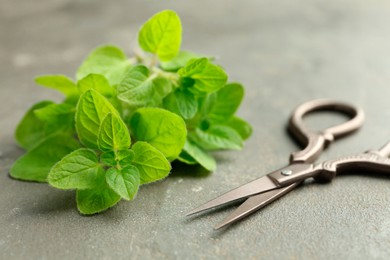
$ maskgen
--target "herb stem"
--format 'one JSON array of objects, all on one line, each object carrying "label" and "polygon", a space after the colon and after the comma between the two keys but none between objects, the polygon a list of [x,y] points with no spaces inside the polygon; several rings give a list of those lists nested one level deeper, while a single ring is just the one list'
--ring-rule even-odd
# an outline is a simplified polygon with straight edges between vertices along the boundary
[{"label": "herb stem", "polygon": [[155,68],[152,68],[152,71],[158,75],[166,78],[170,80],[173,84],[175,88],[178,88],[179,86],[179,80],[180,78],[178,74],[176,73],[165,71],[164,71],[157,67],[153,67]]}]

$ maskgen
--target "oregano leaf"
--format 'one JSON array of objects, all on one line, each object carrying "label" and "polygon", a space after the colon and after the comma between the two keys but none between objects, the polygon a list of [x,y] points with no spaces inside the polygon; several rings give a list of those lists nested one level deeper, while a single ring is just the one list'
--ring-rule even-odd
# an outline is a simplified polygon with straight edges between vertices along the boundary
[{"label": "oregano leaf", "polygon": [[150,75],[150,71],[146,66],[142,65],[137,65],[132,68],[128,71],[123,79],[117,87],[118,91],[118,98],[131,106],[156,106],[161,104],[163,98],[170,92],[172,88],[171,84],[169,80],[163,77],[156,75]]},{"label": "oregano leaf", "polygon": [[189,60],[202,57],[200,55],[187,51],[180,51],[176,56],[168,61],[164,62],[161,62],[160,66],[163,70],[175,72],[186,65]]},{"label": "oregano leaf", "polygon": [[10,170],[10,176],[16,179],[41,182],[46,182],[48,174],[51,168],[66,155],[80,147],[80,145],[73,137],[66,134],[58,134],[46,138],[32,149],[15,161]]},{"label": "oregano leaf", "polygon": [[138,42],[142,49],[146,51],[157,55],[161,61],[165,61],[169,60],[175,57],[179,51],[181,43],[181,37],[182,31],[181,22],[179,17],[174,11],[170,10],[166,10],[156,14],[149,19],[141,28],[138,35]]},{"label": "oregano leaf", "polygon": [[53,103],[41,108],[34,110],[35,115],[41,122],[44,126],[44,132],[46,136],[56,133],[68,133],[71,135],[75,133],[75,110],[76,112],[75,106],[67,103],[55,104]]},{"label": "oregano leaf", "polygon": [[137,140],[147,142],[158,149],[160,151],[171,161],[175,159],[180,153],[184,145],[186,138],[186,126],[184,120],[177,115],[166,110],[158,108],[139,108],[134,114],[130,122],[132,132]]},{"label": "oregano leaf", "polygon": [[115,88],[111,87],[108,81],[103,75],[91,73],[86,76],[78,81],[77,84],[78,90],[79,88],[80,93],[84,93],[86,91],[90,89],[94,89],[95,90],[101,94],[106,97],[111,97],[115,95]]},{"label": "oregano leaf", "polygon": [[207,150],[211,150],[228,149],[238,150],[242,149],[243,145],[243,141],[240,135],[233,129],[227,126],[221,125],[212,125],[206,130],[202,130],[199,128],[195,129],[195,133],[189,137],[203,148]]},{"label": "oregano leaf", "polygon": [[108,100],[96,91],[92,89],[85,91],[81,96],[77,105],[76,114],[76,128],[78,136],[83,144],[88,147],[97,149],[98,147],[97,141],[98,137],[98,130],[103,120],[109,113],[118,114],[117,110],[112,106]]},{"label": "oregano leaf", "polygon": [[129,148],[131,143],[130,136],[127,127],[123,121],[118,115],[109,112],[103,120],[99,128],[98,135],[98,146],[100,150],[105,151],[115,151],[124,150]]},{"label": "oregano leaf", "polygon": [[185,153],[181,158],[183,162],[192,161],[192,159],[196,160],[201,166],[210,171],[214,171],[216,168],[216,162],[214,158],[206,151],[188,139],[184,146],[183,151],[188,154],[191,158],[186,158]]},{"label": "oregano leaf", "polygon": [[198,164],[198,162],[191,156],[185,151],[183,150],[180,154],[178,158],[177,159],[182,162],[190,165]]},{"label": "oregano leaf", "polygon": [[104,181],[101,186],[90,189],[77,190],[76,195],[77,207],[80,213],[88,215],[95,214],[106,210],[111,207],[112,207],[120,201],[121,197],[112,190]]},{"label": "oregano leaf", "polygon": [[75,96],[79,95],[79,92],[75,84],[71,79],[66,76],[62,75],[45,75],[43,76],[39,76],[35,78],[35,83],[42,86],[56,90],[62,93],[67,97]]},{"label": "oregano leaf", "polygon": [[171,169],[171,166],[169,162],[161,152],[146,142],[139,141],[133,145],[132,149],[134,152],[134,157],[132,163],[138,168],[140,177],[140,183],[143,184],[153,182],[165,178],[169,173]]},{"label": "oregano leaf", "polygon": [[48,181],[50,185],[59,189],[86,189],[95,187],[99,186],[101,177],[104,173],[103,169],[99,162],[98,158],[96,154],[93,150],[89,149],[81,148],[71,153],[66,156],[60,161],[53,166],[48,175]]},{"label": "oregano leaf", "polygon": [[196,113],[198,109],[198,103],[196,97],[189,91],[185,89],[178,89],[172,93],[165,98],[163,103],[165,108],[181,116],[185,119],[191,119]]},{"label": "oregano leaf", "polygon": [[241,84],[235,83],[227,84],[216,92],[210,95],[207,100],[207,117],[210,121],[217,122],[224,122],[230,119],[234,114],[237,110],[241,102],[244,95],[244,90]]},{"label": "oregano leaf", "polygon": [[78,69],[76,77],[78,81],[79,80],[92,73],[97,74],[101,74],[109,81],[110,85],[114,86],[118,84],[122,79],[125,73],[131,66],[131,65],[126,55],[119,47],[111,45],[105,45],[96,48],[90,53]]},{"label": "oregano leaf", "polygon": [[44,122],[38,118],[34,111],[44,108],[54,103],[50,101],[41,101],[30,108],[19,123],[16,128],[15,134],[15,138],[18,144],[25,149],[30,150],[46,137],[45,126]]},{"label": "oregano leaf", "polygon": [[226,83],[228,78],[226,72],[220,67],[214,64],[212,64],[208,58],[201,58],[197,59],[193,59],[188,62],[185,67],[181,68],[178,73],[182,79],[184,85],[192,92],[199,95],[203,95],[207,93],[211,93],[216,91],[223,87]]},{"label": "oregano leaf", "polygon": [[132,200],[135,196],[137,194],[140,183],[140,178],[138,168],[132,165],[128,165],[127,167],[119,169],[115,168],[110,168],[106,173],[106,181],[110,188],[124,199],[127,200]]},{"label": "oregano leaf", "polygon": [[224,124],[234,129],[241,137],[244,140],[248,139],[251,135],[253,130],[250,124],[241,118],[237,117],[233,117],[224,123]]}]

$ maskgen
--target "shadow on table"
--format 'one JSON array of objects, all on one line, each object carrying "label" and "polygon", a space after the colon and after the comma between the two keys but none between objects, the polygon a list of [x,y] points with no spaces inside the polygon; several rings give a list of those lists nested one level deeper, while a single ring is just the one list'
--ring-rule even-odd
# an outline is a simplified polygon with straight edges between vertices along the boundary
[{"label": "shadow on table", "polygon": [[[26,198],[25,202],[12,209],[8,214],[8,218],[14,219],[20,217],[37,217],[44,215],[51,216],[60,215],[66,212],[73,211],[77,210],[75,200],[75,196],[74,192],[70,191],[61,192],[52,191],[54,192],[43,192],[39,193],[35,192],[32,198]],[[45,185],[43,184],[37,184],[40,185]]]},{"label": "shadow on table", "polygon": [[198,164],[196,165],[188,165],[176,160],[172,162],[172,171],[170,175],[169,174],[170,178],[180,177],[201,178],[208,177],[211,173],[212,172],[208,171]]}]

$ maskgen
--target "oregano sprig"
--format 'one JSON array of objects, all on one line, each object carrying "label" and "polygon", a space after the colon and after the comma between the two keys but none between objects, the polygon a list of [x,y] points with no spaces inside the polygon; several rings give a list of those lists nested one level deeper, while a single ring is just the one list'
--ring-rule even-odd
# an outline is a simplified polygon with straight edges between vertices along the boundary
[{"label": "oregano sprig", "polygon": [[235,115],[244,95],[244,87],[237,83],[228,83],[227,73],[210,58],[190,52],[180,50],[182,33],[180,17],[173,11],[165,10],[151,17],[141,28],[138,35],[138,42],[144,53],[135,57],[129,57],[118,47],[111,45],[100,46],[89,54],[78,69],[75,80],[63,75],[47,75],[36,77],[35,82],[39,85],[56,90],[64,95],[63,102],[43,101],[32,106],[18,125],[15,135],[17,142],[28,152],[15,162],[10,171],[11,176],[17,179],[42,182],[47,182],[54,188],[76,190],[77,207],[82,214],[94,214],[112,207],[122,199],[133,200],[141,185],[157,181],[167,177],[172,168],[170,162],[177,160],[187,164],[199,164],[209,171],[215,170],[217,164],[209,151],[231,149],[242,149],[244,141],[251,135],[251,126],[245,121]]}]

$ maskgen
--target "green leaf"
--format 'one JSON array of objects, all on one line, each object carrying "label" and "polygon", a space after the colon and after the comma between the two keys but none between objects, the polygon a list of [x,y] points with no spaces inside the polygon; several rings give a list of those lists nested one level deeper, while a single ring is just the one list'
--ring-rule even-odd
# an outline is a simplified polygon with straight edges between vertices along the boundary
[{"label": "green leaf", "polygon": [[106,181],[110,188],[123,198],[123,199],[128,200],[132,200],[135,196],[137,194],[140,183],[140,178],[138,169],[134,165],[130,165],[125,168],[119,169],[115,168],[111,168],[107,171],[106,176]]},{"label": "green leaf", "polygon": [[124,150],[129,148],[131,143],[130,136],[127,127],[123,121],[119,116],[115,114],[109,113],[104,119],[101,124],[98,133],[98,145],[100,150],[104,151],[108,151],[112,150],[113,151]]},{"label": "green leaf", "polygon": [[34,148],[18,159],[14,164],[10,170],[10,175],[14,178],[23,180],[43,182],[47,182],[47,176],[51,168],[66,155],[80,147],[80,144],[72,137],[68,135],[63,134],[59,134],[47,138],[40,143]]},{"label": "green leaf", "polygon": [[231,118],[237,110],[241,102],[244,95],[244,90],[242,85],[235,83],[231,83],[226,85],[222,88],[216,92],[210,95],[207,100],[207,116],[210,121],[215,122],[225,122]]},{"label": "green leaf", "polygon": [[109,103],[109,101],[96,91],[91,89],[82,94],[77,105],[76,114],[76,129],[81,142],[86,146],[90,148],[98,148],[97,142],[98,136],[98,130],[103,120],[109,113],[118,114],[114,107]]},{"label": "green leaf", "polygon": [[21,146],[27,150],[30,150],[43,140],[47,138],[48,136],[59,133],[63,133],[74,134],[74,115],[75,111],[74,106],[65,103],[63,104],[58,104],[48,101],[44,101],[36,104],[31,108],[28,111],[17,127],[15,134],[16,140]]},{"label": "green leaf", "polygon": [[40,76],[35,78],[35,83],[42,86],[49,88],[54,89],[62,93],[66,96],[68,97],[73,96],[78,96],[79,94],[78,90],[75,84],[72,80],[67,77],[63,75],[43,75],[45,76]]},{"label": "green leaf", "polygon": [[95,90],[101,94],[106,97],[111,97],[115,95],[115,89],[111,87],[109,83],[105,77],[103,75],[90,73],[86,76],[77,82],[77,86],[80,92],[83,93],[88,90],[90,89],[94,89]]},{"label": "green leaf", "polygon": [[19,145],[25,149],[28,150],[32,149],[36,145],[45,138],[46,133],[45,132],[45,124],[36,116],[35,111],[42,108],[43,108],[54,103],[50,101],[43,101],[34,105],[29,109],[20,122],[17,127],[15,133],[15,138]]},{"label": "green leaf", "polygon": [[234,129],[241,137],[244,140],[248,139],[251,136],[252,132],[252,128],[250,124],[244,120],[238,117],[232,117],[224,124]]},{"label": "green leaf", "polygon": [[42,108],[35,109],[34,112],[37,118],[44,122],[48,123],[53,122],[57,123],[59,121],[63,121],[62,115],[66,115],[73,114],[74,116],[75,111],[75,107],[69,104],[65,103],[59,104],[52,103]]},{"label": "green leaf", "polygon": [[118,98],[132,106],[155,106],[161,104],[163,98],[171,91],[172,87],[170,81],[166,78],[155,75],[150,75],[149,69],[142,65],[137,65],[130,69],[126,74],[126,75],[117,88],[118,90]]},{"label": "green leaf", "polygon": [[186,140],[186,126],[184,120],[177,115],[166,110],[155,108],[139,108],[134,114],[130,121],[131,131],[134,135],[136,140],[145,141],[155,147],[164,154],[167,159],[171,161],[175,159],[179,155]]},{"label": "green leaf", "polygon": [[169,173],[171,169],[171,166],[169,162],[160,151],[155,148],[146,142],[138,141],[133,145],[132,149],[134,152],[133,164],[138,168],[140,176],[140,183],[143,184],[153,182],[165,178]]},{"label": "green leaf", "polygon": [[100,182],[101,176],[104,175],[104,171],[102,167],[99,163],[98,158],[95,152],[90,149],[82,148],[73,152],[66,156],[60,161],[53,166],[49,173],[48,177],[48,181],[50,185],[56,188],[61,189],[86,189],[95,187],[99,186]]},{"label": "green leaf", "polygon": [[101,154],[100,159],[103,164],[110,166],[118,166],[118,162],[121,167],[126,167],[132,163],[134,156],[134,152],[131,150],[123,150],[121,151],[115,151],[117,152],[112,151],[108,151]]},{"label": "green leaf", "polygon": [[180,51],[174,58],[170,60],[165,62],[161,62],[160,66],[163,70],[168,71],[176,72],[177,71],[181,68],[185,66],[189,60],[197,58],[200,58],[200,55],[187,51]]},{"label": "green leaf", "polygon": [[111,167],[117,166],[117,160],[116,153],[113,151],[109,151],[105,152],[100,155],[100,159],[101,163],[107,166],[113,166]]},{"label": "green leaf", "polygon": [[123,114],[124,110],[125,110],[123,105],[122,104],[123,102],[118,99],[116,95],[116,94],[112,97],[107,97],[107,99],[113,106],[117,111],[119,114]]},{"label": "green leaf", "polygon": [[193,59],[188,62],[185,67],[181,68],[178,72],[182,79],[182,80],[187,87],[189,87],[189,90],[196,94],[200,94],[200,95],[217,91],[225,85],[227,81],[227,75],[224,70],[220,67],[211,63],[208,58],[201,58],[197,59]]},{"label": "green leaf", "polygon": [[125,150],[117,152],[117,157],[119,161],[120,166],[122,167],[126,167],[131,164],[134,158],[134,152],[131,150]]},{"label": "green leaf", "polygon": [[101,212],[108,209],[116,204],[120,201],[121,197],[118,195],[104,182],[101,186],[90,189],[81,190],[77,190],[76,196],[77,206],[79,211],[83,214],[89,215]]},{"label": "green leaf", "polygon": [[[214,158],[204,150],[188,139],[184,146],[183,150],[193,159],[197,161],[201,166],[210,171],[214,171],[216,168],[216,162]],[[185,155],[184,157],[181,157],[181,159],[186,159]],[[187,160],[189,161],[188,157]]]},{"label": "green leaf", "polygon": [[164,107],[173,112],[181,116],[186,119],[191,119],[196,113],[198,109],[198,104],[197,100],[193,94],[187,90],[185,89],[179,88],[164,99]]},{"label": "green leaf", "polygon": [[55,133],[64,132],[64,133],[75,134],[75,112],[76,110],[74,106],[66,103],[60,104],[51,104],[39,109],[34,110],[36,117],[40,119],[45,125],[45,134],[48,135]]},{"label": "green leaf", "polygon": [[157,55],[161,61],[165,61],[169,60],[175,57],[178,53],[180,49],[182,33],[182,28],[180,19],[178,15],[173,11],[169,10],[165,10],[156,14],[149,19],[141,28],[138,35],[138,40],[139,44],[144,51],[150,52]]},{"label": "green leaf", "polygon": [[79,68],[77,72],[76,78],[79,80],[92,73],[96,74],[100,74],[104,76],[109,82],[113,86],[118,84],[122,80],[125,73],[131,66],[124,52],[119,48],[115,46],[109,45],[105,45],[97,48],[90,53]]},{"label": "green leaf", "polygon": [[198,144],[204,149],[209,150],[229,149],[240,150],[243,146],[243,142],[241,136],[233,129],[227,126],[219,125],[211,125],[208,129],[204,131],[198,128],[195,131],[195,135],[191,135],[190,138]]},{"label": "green leaf", "polygon": [[184,151],[182,151],[177,159],[178,160],[184,163],[191,165],[198,164],[198,162],[191,156],[186,152]]}]

